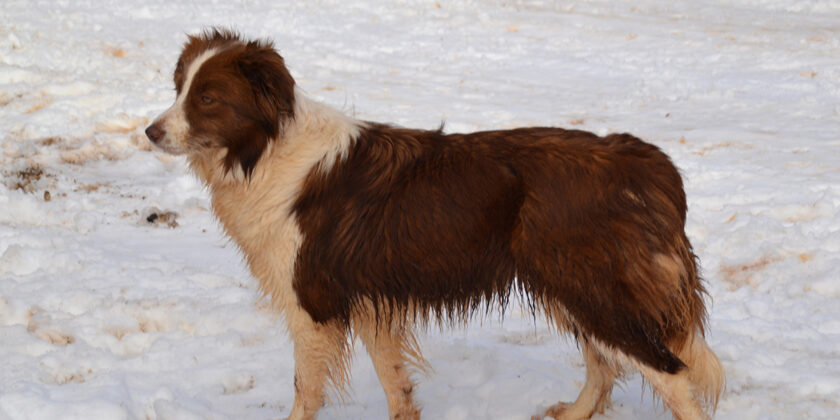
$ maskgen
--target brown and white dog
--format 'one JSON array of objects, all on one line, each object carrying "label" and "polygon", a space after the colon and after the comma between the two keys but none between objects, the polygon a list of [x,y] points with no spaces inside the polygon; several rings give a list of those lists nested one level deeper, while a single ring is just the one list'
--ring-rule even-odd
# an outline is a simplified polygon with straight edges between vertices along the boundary
[{"label": "brown and white dog", "polygon": [[214,213],[243,252],[253,274],[285,318],[294,343],[295,397],[290,419],[312,419],[324,403],[326,384],[340,391],[347,381],[351,331],[364,343],[385,391],[391,419],[417,419],[421,412],[413,400],[409,368],[425,366],[413,333],[435,324],[463,324],[473,313],[497,306],[503,311],[512,293],[559,330],[575,335],[586,362],[586,382],[576,402],[554,404],[545,414],[556,419],[584,419],[609,407],[613,385],[629,369],[638,370],[678,419],[701,419],[713,412],[724,382],[722,366],[704,340],[705,306],[695,255],[685,234],[686,200],[680,175],[667,156],[656,147],[625,133],[600,137],[587,132],[554,128],[527,128],[459,134],[410,129],[356,120],[304,97],[270,41],[247,41],[228,31],[215,29],[188,38],[175,70],[176,102],[145,131],[152,142],[168,153],[185,154],[193,171],[210,189]]}]

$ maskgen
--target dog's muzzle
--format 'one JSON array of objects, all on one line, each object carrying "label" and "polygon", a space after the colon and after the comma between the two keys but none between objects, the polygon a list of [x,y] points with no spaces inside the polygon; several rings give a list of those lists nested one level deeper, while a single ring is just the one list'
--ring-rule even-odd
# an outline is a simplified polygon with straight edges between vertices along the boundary
[{"label": "dog's muzzle", "polygon": [[146,128],[145,133],[151,142],[158,144],[164,137],[166,133],[164,129],[157,123],[155,123]]}]

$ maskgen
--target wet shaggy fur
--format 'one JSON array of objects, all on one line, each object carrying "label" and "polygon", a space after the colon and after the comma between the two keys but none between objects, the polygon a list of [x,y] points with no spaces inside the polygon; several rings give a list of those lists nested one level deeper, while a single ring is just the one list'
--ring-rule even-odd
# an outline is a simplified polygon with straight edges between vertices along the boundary
[{"label": "wet shaggy fur", "polygon": [[514,294],[535,312],[546,314],[551,324],[579,339],[587,364],[587,381],[576,403],[558,403],[543,414],[559,419],[586,418],[608,407],[612,385],[629,369],[638,369],[677,418],[703,418],[713,411],[724,382],[720,364],[703,339],[706,313],[696,259],[685,233],[686,199],[680,174],[662,150],[626,133],[601,137],[582,131],[540,127],[455,134],[359,121],[309,100],[297,88],[282,59],[269,42],[244,40],[231,32],[212,30],[189,38],[175,71],[176,103],[146,130],[151,140],[169,153],[186,154],[193,170],[210,188],[214,212],[243,253],[261,287],[283,313],[295,346],[295,401],[289,418],[312,419],[323,404],[326,383],[342,388],[348,374],[348,337],[354,332],[366,346],[387,396],[391,418],[414,419],[421,415],[412,398],[413,383],[406,367],[425,364],[413,336],[416,326],[465,323],[474,313],[496,307],[503,310]]},{"label": "wet shaggy fur", "polygon": [[[354,306],[368,298],[391,314],[409,306],[422,315],[464,319],[483,304],[499,299],[504,304],[517,276],[522,293],[543,311],[558,302],[569,312],[578,333],[596,336],[660,370],[675,373],[684,365],[664,344],[669,340],[682,343],[694,329],[703,329],[702,289],[683,228],[686,208],[680,176],[667,157],[655,147],[626,134],[599,138],[589,133],[551,128],[536,128],[449,135],[436,131],[409,130],[371,123],[356,140],[345,158],[326,173],[316,171],[309,176],[293,209],[306,239],[300,250],[294,287],[303,308],[319,323],[335,319],[348,322]],[[663,272],[657,261],[675,256],[685,273]]]}]

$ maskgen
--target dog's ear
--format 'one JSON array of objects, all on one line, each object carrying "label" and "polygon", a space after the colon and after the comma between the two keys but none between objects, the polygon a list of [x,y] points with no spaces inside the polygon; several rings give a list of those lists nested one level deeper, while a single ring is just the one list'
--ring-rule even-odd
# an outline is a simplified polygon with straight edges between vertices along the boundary
[{"label": "dog's ear", "polygon": [[283,59],[268,42],[253,41],[247,44],[245,49],[236,61],[237,69],[248,84],[253,99],[245,114],[251,123],[249,128],[237,133],[237,140],[229,142],[227,155],[225,159],[225,166],[228,171],[232,170],[238,162],[247,178],[251,175],[258,161],[270,142],[281,137],[283,128],[294,118],[294,107],[295,101],[294,90],[295,82],[285,66]]},{"label": "dog's ear", "polygon": [[270,43],[258,42],[251,42],[246,47],[245,51],[238,61],[239,70],[249,84],[253,94],[257,114],[253,117],[257,119],[259,126],[264,130],[269,140],[278,138],[283,127],[290,119],[294,118],[294,90],[295,82],[286,67],[283,58],[278,54]]}]

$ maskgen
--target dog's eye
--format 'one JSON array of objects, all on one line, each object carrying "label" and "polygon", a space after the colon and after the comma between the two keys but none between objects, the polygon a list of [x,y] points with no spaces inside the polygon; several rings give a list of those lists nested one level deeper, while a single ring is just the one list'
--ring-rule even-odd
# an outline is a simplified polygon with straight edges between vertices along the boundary
[{"label": "dog's eye", "polygon": [[215,101],[210,96],[204,95],[200,97],[202,103],[206,105],[212,104]]}]

